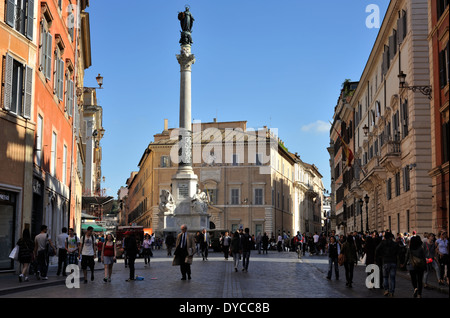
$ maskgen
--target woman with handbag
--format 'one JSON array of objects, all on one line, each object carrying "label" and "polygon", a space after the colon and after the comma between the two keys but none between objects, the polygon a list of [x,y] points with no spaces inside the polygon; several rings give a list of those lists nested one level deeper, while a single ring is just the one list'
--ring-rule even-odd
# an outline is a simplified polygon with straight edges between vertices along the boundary
[{"label": "woman with handbag", "polygon": [[19,276],[19,282],[28,281],[28,272],[30,264],[33,260],[34,243],[31,239],[30,231],[24,228],[22,238],[18,239],[17,245],[19,249],[18,260],[22,266],[22,270]]},{"label": "woman with handbag", "polygon": [[406,267],[410,274],[411,280],[414,289],[413,298],[421,298],[422,291],[423,285],[423,278],[424,272],[426,267],[425,254],[420,236],[413,236],[410,240],[405,260]]}]

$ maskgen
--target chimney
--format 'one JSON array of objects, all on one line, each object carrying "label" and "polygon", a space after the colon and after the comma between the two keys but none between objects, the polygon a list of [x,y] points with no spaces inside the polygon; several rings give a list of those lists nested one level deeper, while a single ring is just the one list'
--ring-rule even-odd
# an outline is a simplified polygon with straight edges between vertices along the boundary
[{"label": "chimney", "polygon": [[168,131],[168,119],[164,119],[164,131]]}]

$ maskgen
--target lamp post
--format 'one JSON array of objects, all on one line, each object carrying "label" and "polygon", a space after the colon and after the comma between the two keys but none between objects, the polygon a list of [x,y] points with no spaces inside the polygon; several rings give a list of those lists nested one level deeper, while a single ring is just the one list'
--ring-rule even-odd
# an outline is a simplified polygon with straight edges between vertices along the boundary
[{"label": "lamp post", "polygon": [[366,231],[369,231],[368,215],[368,208],[369,196],[366,194],[364,198],[364,200],[366,204]]},{"label": "lamp post", "polygon": [[361,220],[361,233],[363,230],[363,225],[362,208],[364,203],[362,198],[360,198],[359,201],[360,212]]},{"label": "lamp post", "polygon": [[428,97],[431,101],[432,97],[432,87],[428,85],[418,86],[410,86],[406,85],[406,77],[407,75],[402,71],[401,70],[398,76],[399,80],[399,88],[405,88],[414,92],[419,91],[424,95]]}]

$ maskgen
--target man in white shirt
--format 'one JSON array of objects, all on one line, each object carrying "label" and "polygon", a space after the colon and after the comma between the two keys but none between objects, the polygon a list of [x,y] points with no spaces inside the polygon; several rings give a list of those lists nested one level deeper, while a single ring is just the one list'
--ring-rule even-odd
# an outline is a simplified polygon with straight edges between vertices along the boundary
[{"label": "man in white shirt", "polygon": [[58,235],[56,241],[58,253],[58,261],[57,276],[59,276],[61,272],[61,268],[63,276],[66,276],[67,259],[66,240],[68,236],[66,227],[62,227],[62,233]]},{"label": "man in white shirt", "polygon": [[35,240],[35,244],[34,255],[38,265],[38,269],[36,273],[37,279],[41,279],[48,280],[47,274],[48,270],[48,257],[47,246],[50,245],[56,253],[56,250],[47,232],[49,228],[45,225],[42,225],[40,234],[36,235]]},{"label": "man in white shirt", "polygon": [[84,275],[84,283],[87,284],[87,267],[89,267],[91,271],[91,281],[95,280],[94,279],[94,271],[95,263],[94,259],[96,254],[96,249],[95,238],[93,235],[93,227],[89,226],[85,235],[81,238],[80,245],[79,253],[81,260],[81,267],[83,271]]}]

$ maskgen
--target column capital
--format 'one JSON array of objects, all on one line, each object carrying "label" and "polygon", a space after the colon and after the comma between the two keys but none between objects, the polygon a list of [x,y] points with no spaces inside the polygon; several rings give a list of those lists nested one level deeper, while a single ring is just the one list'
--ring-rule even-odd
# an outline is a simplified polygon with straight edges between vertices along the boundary
[{"label": "column capital", "polygon": [[183,45],[181,48],[180,52],[181,53],[176,55],[178,61],[181,67],[181,71],[190,71],[191,69],[191,65],[195,63],[195,58],[194,54],[191,54],[190,46],[188,45]]}]

